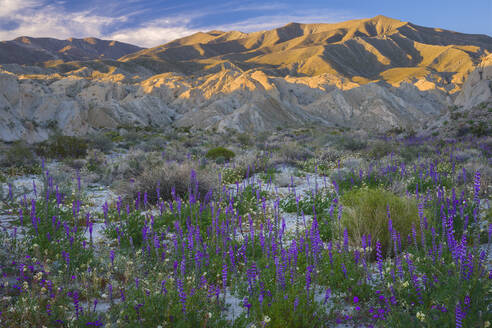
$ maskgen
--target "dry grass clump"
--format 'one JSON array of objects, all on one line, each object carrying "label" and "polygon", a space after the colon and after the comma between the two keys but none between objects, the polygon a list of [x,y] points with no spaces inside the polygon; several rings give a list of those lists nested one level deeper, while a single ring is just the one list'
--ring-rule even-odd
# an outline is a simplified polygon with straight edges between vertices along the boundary
[{"label": "dry grass clump", "polygon": [[284,143],[280,146],[279,153],[280,157],[282,157],[285,163],[290,163],[294,164],[298,161],[303,161],[313,156],[313,153],[293,140],[289,142]]},{"label": "dry grass clump", "polygon": [[387,205],[389,206],[392,222],[393,229],[400,233],[403,248],[407,243],[407,236],[412,232],[412,224],[415,225],[415,229],[419,232],[419,220],[417,204],[415,200],[405,197],[400,197],[390,192],[383,189],[377,189],[363,188],[361,189],[355,189],[345,193],[341,198],[343,206],[342,223],[347,230],[350,239],[355,246],[360,247],[361,245],[362,236],[370,234],[374,244],[378,239],[381,243],[384,253],[391,248],[392,243],[388,227]]},{"label": "dry grass clump", "polygon": [[195,164],[191,162],[178,163],[176,162],[162,162],[158,165],[144,168],[140,175],[135,178],[133,183],[129,182],[123,186],[125,194],[127,198],[135,199],[140,191],[142,199],[144,194],[147,193],[148,201],[152,203],[157,202],[157,190],[159,190],[159,197],[165,200],[170,200],[178,196],[182,198],[187,198],[191,192],[196,198],[203,199],[209,191],[213,191],[218,184],[218,179],[215,173],[205,169],[200,168]]}]

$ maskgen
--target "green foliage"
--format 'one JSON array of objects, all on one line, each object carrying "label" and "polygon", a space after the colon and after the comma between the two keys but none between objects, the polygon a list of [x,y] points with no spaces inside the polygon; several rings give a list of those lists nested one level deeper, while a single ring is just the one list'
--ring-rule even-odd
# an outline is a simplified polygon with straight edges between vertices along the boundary
[{"label": "green foliage", "polygon": [[234,204],[233,204],[236,211],[241,215],[249,213],[253,215],[260,215],[260,207],[262,200],[268,196],[267,192],[264,191],[254,186],[251,185],[244,188],[236,198]]},{"label": "green foliage", "polygon": [[207,158],[216,160],[217,158],[222,157],[226,160],[228,161],[235,157],[235,153],[232,151],[223,147],[217,147],[209,150],[206,154]]},{"label": "green foliage", "polygon": [[11,145],[8,150],[5,151],[5,156],[2,161],[1,165],[5,167],[11,167],[15,166],[18,167],[31,168],[37,165],[36,159],[34,154],[31,148],[26,143],[22,142],[16,142]]},{"label": "green foliage", "polygon": [[90,144],[92,148],[97,149],[105,153],[109,152],[110,151],[114,148],[114,142],[111,137],[105,134],[99,134],[92,136],[90,139]]},{"label": "green foliage", "polygon": [[243,167],[239,166],[235,166],[237,167],[227,167],[222,169],[221,173],[221,177],[222,183],[227,184],[232,184],[238,182],[239,182],[245,177],[246,171]]},{"label": "green foliage", "polygon": [[347,192],[340,198],[343,205],[342,220],[343,226],[347,228],[348,233],[351,240],[355,245],[360,246],[363,235],[371,235],[374,241],[379,240],[384,250],[391,248],[391,238],[388,229],[388,224],[387,205],[389,208],[394,229],[400,233],[403,245],[405,245],[406,237],[411,231],[413,223],[417,229],[419,226],[419,218],[416,200],[404,197],[400,197],[390,192],[380,188],[359,188]]},{"label": "green foliage", "polygon": [[[91,248],[83,245],[85,239],[83,235],[85,220],[81,218],[74,220],[71,211],[62,209],[57,205],[56,201],[52,199],[48,201],[37,201],[35,208],[36,212],[31,214],[32,217],[45,218],[40,219],[35,222],[26,217],[24,219],[24,223],[27,227],[29,244],[32,251],[39,254],[44,254],[53,258],[60,256],[64,252],[68,254],[66,258],[61,258],[57,265],[59,269],[65,268],[68,273],[73,273],[80,265],[88,263],[93,257],[93,253]],[[23,208],[24,213],[29,213],[30,207]]]},{"label": "green foliage", "polygon": [[237,137],[238,142],[243,146],[245,146],[245,147],[253,145],[253,141],[250,135],[246,133],[240,133]]},{"label": "green foliage", "polygon": [[479,137],[485,136],[491,134],[492,130],[485,122],[481,121],[476,124],[473,124],[471,128],[471,132],[474,136]]},{"label": "green foliage", "polygon": [[379,141],[372,145],[372,146],[369,151],[369,156],[375,159],[379,159],[389,154],[395,149],[395,145],[393,143],[384,141]]},{"label": "green foliage", "polygon": [[338,143],[338,147],[342,149],[353,151],[357,151],[365,149],[367,146],[367,142],[361,138],[348,136],[343,136],[339,139]]},{"label": "green foliage", "polygon": [[316,193],[306,193],[303,197],[299,197],[299,202],[297,203],[296,197],[292,194],[285,198],[280,201],[280,205],[281,209],[288,213],[303,213],[307,215],[313,215],[315,211],[318,216],[322,216],[326,214],[325,211],[330,208],[334,197],[334,194],[327,193],[323,188]]},{"label": "green foliage", "polygon": [[87,153],[88,147],[88,143],[85,139],[79,138],[72,136],[64,136],[60,135],[55,137],[55,138],[37,145],[37,152],[40,156],[44,157],[55,158],[68,158],[66,157],[78,158],[85,157]]},{"label": "green foliage", "polygon": [[275,177],[275,174],[279,172],[276,168],[272,167],[268,167],[265,172],[261,172],[259,175],[260,179],[266,182],[274,181]]},{"label": "green foliage", "polygon": [[423,193],[433,189],[438,188],[442,186],[447,188],[451,188],[452,181],[448,174],[443,172],[435,177],[435,181],[429,176],[424,173],[423,172],[421,176],[418,171],[410,177],[408,181],[407,188],[408,191],[414,193],[418,190],[419,193]]}]

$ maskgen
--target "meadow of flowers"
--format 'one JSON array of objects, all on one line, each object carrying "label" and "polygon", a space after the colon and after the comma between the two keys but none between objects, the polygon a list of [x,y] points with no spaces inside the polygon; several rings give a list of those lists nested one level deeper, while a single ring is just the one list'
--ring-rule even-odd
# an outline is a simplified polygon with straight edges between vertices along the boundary
[{"label": "meadow of flowers", "polygon": [[[23,176],[5,173],[0,218],[2,222],[0,261],[0,326],[8,327],[490,327],[492,320],[492,212],[489,205],[491,142],[486,138],[448,139],[407,137],[398,139],[385,137],[355,149],[311,145],[304,152],[280,147],[268,147],[268,139],[250,144],[229,145],[239,156],[212,159],[204,152],[187,153],[170,159],[166,146],[142,152],[134,163],[127,157],[130,174],[125,175],[112,197],[97,205],[80,167],[70,179],[60,179],[56,172],[66,160],[36,158],[39,168],[23,179],[33,182],[20,193],[14,182]],[[89,154],[84,165],[100,165],[99,170],[117,170],[101,153],[105,160],[98,162]],[[254,152],[252,162],[239,162],[240,153]],[[175,182],[164,184],[170,176],[177,176],[179,167],[184,171]],[[142,167],[142,161],[154,162],[152,170]],[[169,170],[163,178],[158,171]]]}]

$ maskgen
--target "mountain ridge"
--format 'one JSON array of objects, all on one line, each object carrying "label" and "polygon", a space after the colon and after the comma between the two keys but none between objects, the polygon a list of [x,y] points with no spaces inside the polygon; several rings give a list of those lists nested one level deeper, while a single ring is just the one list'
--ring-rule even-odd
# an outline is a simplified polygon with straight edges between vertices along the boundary
[{"label": "mountain ridge", "polygon": [[382,16],[371,18],[332,24],[312,24],[290,23],[277,29],[248,33],[236,31],[214,31],[196,33],[153,48],[143,49],[116,59],[99,58],[81,61],[51,61],[33,66],[13,64],[0,65],[0,139],[7,141],[23,139],[31,142],[43,140],[55,132],[73,135],[84,135],[100,129],[114,129],[120,126],[187,126],[223,130],[230,128],[245,131],[258,132],[285,126],[321,125],[370,131],[385,131],[396,128],[417,130],[445,114],[450,106],[458,105],[467,108],[478,99],[490,99],[490,69],[485,69],[482,83],[466,83],[471,75],[476,80],[478,64],[490,65],[492,38],[485,35],[468,35],[436,28],[428,28]]},{"label": "mountain ridge", "polygon": [[60,61],[64,62],[69,61],[101,59],[99,58],[117,59],[127,54],[141,50],[143,48],[114,40],[103,40],[93,37],[89,37],[80,39],[74,38],[69,38],[65,40],[61,40],[53,38],[35,38],[26,36],[22,36],[12,40],[0,42],[0,64],[15,64],[32,65],[52,61]]}]

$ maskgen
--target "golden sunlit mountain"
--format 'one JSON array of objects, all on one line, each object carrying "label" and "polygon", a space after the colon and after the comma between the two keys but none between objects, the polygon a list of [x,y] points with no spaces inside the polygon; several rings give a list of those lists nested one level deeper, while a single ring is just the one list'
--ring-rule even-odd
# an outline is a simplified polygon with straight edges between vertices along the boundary
[{"label": "golden sunlit mountain", "polygon": [[[313,124],[382,131],[394,128],[419,129],[435,118],[442,116],[450,106],[458,105],[465,108],[490,98],[492,37],[485,35],[473,35],[420,26],[383,16],[332,24],[306,24],[292,23],[276,29],[251,33],[214,31],[197,33],[160,46],[131,53],[130,46],[117,43],[97,47],[90,39],[78,40],[75,48],[57,46],[57,56],[31,56],[23,62],[22,55],[16,56],[18,64],[0,65],[0,139],[36,141],[46,139],[54,127],[63,133],[82,135],[101,128],[115,128],[122,125],[159,126],[169,125],[224,129],[229,128],[245,131],[262,131],[281,126],[299,126]],[[28,45],[36,43],[40,39],[22,38],[15,42]],[[107,50],[116,45],[124,54],[116,61],[117,53]],[[78,48],[86,51],[77,58]],[[43,62],[32,67],[32,62]]]},{"label": "golden sunlit mountain", "polygon": [[369,19],[354,20],[335,24],[306,24],[292,23],[273,30],[250,33],[213,31],[206,33],[199,33],[156,47],[125,56],[119,60],[146,66],[191,73],[212,68],[219,64],[230,63],[243,70],[255,68],[279,76],[311,76],[327,73],[342,77],[346,77],[357,83],[365,83],[376,80],[384,80],[394,84],[402,81],[432,76],[439,81],[461,83],[483,55],[492,51],[492,38],[485,35],[470,35],[433,28],[427,28],[383,16],[379,16]]}]

